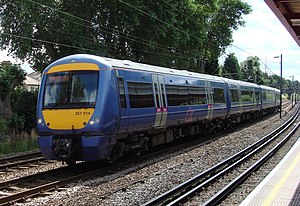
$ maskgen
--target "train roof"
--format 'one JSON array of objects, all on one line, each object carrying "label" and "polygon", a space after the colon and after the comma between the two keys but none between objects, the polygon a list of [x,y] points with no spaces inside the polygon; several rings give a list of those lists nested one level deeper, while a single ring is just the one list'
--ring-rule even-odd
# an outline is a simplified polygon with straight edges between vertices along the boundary
[{"label": "train roof", "polygon": [[263,89],[269,90],[273,90],[279,92],[280,92],[280,90],[275,88],[263,85],[261,85],[259,86]]},{"label": "train roof", "polygon": [[208,80],[218,82],[226,82],[230,84],[237,84],[242,86],[255,87],[260,87],[264,89],[279,91],[279,90],[268,86],[258,85],[253,83],[236,80],[210,75],[193,72],[185,70],[173,69],[165,67],[151,65],[147,64],[139,63],[128,60],[122,60],[104,57],[94,55],[86,54],[75,54],[73,55],[67,56],[56,61],[51,64],[46,68],[49,68],[56,64],[65,63],[75,62],[80,59],[91,60],[98,62],[109,67],[129,69],[139,71],[167,74],[173,75],[177,75],[187,77],[193,77],[205,80]]},{"label": "train roof", "polygon": [[61,59],[64,60],[69,60],[80,59],[82,58],[94,60],[109,67],[120,68],[128,69],[132,70],[149,72],[166,74],[183,76],[188,77],[193,77],[201,79],[209,80],[217,82],[224,82],[224,80],[220,77],[204,74],[189,71],[185,70],[174,69],[163,67],[146,64],[134,62],[129,60],[122,60],[104,57],[86,54],[76,54],[74,55],[68,56],[64,58]]},{"label": "train roof", "polygon": [[240,80],[236,80],[222,77],[225,82],[229,84],[234,84],[244,86],[250,87],[254,87],[256,88],[260,86],[254,83],[241,81]]},{"label": "train roof", "polygon": [[185,70],[166,68],[168,67],[163,67],[151,65],[140,63],[133,62],[128,60],[120,60],[108,58],[103,58],[110,63],[112,67],[115,67],[126,68],[134,70],[147,71],[157,73],[161,73],[175,75],[190,77],[194,77],[202,79],[206,79],[216,81],[221,81],[223,82],[222,78],[215,76],[204,74],[189,71]]}]

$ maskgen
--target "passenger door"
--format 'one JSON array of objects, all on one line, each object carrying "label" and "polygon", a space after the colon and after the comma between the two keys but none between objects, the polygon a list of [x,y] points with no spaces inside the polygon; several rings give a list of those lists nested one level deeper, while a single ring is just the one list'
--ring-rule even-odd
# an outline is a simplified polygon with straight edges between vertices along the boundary
[{"label": "passenger door", "polygon": [[207,106],[208,104],[207,111],[207,119],[211,119],[213,115],[213,95],[211,85],[211,83],[207,81],[205,81],[205,89],[207,97]]},{"label": "passenger door", "polygon": [[126,94],[128,94],[128,91],[125,79],[124,72],[123,70],[116,70],[116,72],[118,87],[117,87],[119,91],[120,108],[119,127],[119,133],[124,133],[128,132],[128,128],[130,119],[130,112],[127,99]]},{"label": "passenger door", "polygon": [[158,75],[154,74],[152,76],[153,88],[155,100],[156,115],[155,120],[153,127],[162,127],[166,125],[167,120],[168,108],[167,110],[166,91],[164,81],[164,79],[162,75]]}]

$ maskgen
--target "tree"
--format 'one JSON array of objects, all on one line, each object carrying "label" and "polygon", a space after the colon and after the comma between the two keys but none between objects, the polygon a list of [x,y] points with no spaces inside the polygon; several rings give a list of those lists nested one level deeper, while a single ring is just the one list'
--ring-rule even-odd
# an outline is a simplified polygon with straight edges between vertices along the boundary
[{"label": "tree", "polygon": [[18,130],[23,130],[23,129],[29,133],[30,133],[32,129],[36,127],[36,105],[38,92],[36,91],[28,91],[22,87],[17,87],[12,93],[11,101],[11,105],[13,112],[13,117],[11,121],[11,127]]},{"label": "tree", "polygon": [[228,45],[229,45],[233,42],[232,35],[232,30],[237,30],[239,26],[243,26],[245,22],[244,22],[241,15],[250,14],[251,10],[250,6],[246,3],[241,1],[231,0],[224,0],[222,1],[211,1],[211,5],[211,9],[213,14],[209,20],[207,26],[207,33],[208,37],[211,41],[207,42],[204,46],[206,48],[205,55],[207,58],[219,57],[221,53],[223,53]]},{"label": "tree", "polygon": [[234,53],[230,53],[226,58],[224,62],[223,72],[223,76],[234,79],[238,80],[242,80],[242,77],[240,67],[238,61],[238,59],[236,58]]},{"label": "tree", "polygon": [[4,113],[3,114],[6,118],[10,118],[12,114],[11,107],[11,95],[14,90],[17,86],[22,85],[26,75],[25,71],[21,69],[20,65],[4,64],[0,64],[0,107],[1,107],[2,104],[2,109],[0,108],[0,113]]},{"label": "tree", "polygon": [[256,57],[248,57],[245,61],[241,63],[241,66],[242,80],[254,83],[263,83],[262,74],[263,74],[260,69],[260,65],[259,58],[255,56]]},{"label": "tree", "polygon": [[2,49],[8,49],[16,58],[29,61],[35,70],[42,71],[46,65],[64,56],[76,53],[87,53],[111,57],[131,59],[135,61],[170,67],[199,71],[199,65],[196,61],[200,58],[214,62],[232,41],[232,31],[243,25],[242,15],[248,14],[251,10],[249,5],[239,0],[214,0],[210,1],[204,0],[191,1],[187,0],[165,0],[161,1],[147,0],[104,0],[100,1],[92,0],[79,1],[63,0],[42,0],[38,1],[32,0],[17,1],[13,0],[2,0],[0,4],[0,11],[1,29],[0,45]]}]

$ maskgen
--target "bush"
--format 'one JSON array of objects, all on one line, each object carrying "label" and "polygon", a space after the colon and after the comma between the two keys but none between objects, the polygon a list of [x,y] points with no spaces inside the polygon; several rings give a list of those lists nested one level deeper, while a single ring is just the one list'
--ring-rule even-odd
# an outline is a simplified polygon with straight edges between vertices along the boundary
[{"label": "bush", "polygon": [[17,113],[13,113],[13,114],[9,122],[9,124],[10,128],[14,131],[15,130],[19,132],[22,132],[20,131],[24,130],[25,117],[22,115],[23,116],[18,116],[18,114]]},{"label": "bush", "polygon": [[12,109],[17,115],[13,117],[15,118],[12,123],[17,123],[16,128],[20,131],[19,129],[23,129],[29,133],[32,129],[36,127],[36,111],[37,95],[38,95],[37,91],[28,91],[22,87],[18,87],[12,94]]},{"label": "bush", "polygon": [[30,135],[26,132],[20,132],[22,133],[17,132],[13,132],[9,135],[5,135],[1,140],[0,145],[0,156],[1,156],[14,153],[18,153],[32,150],[36,150],[38,148],[37,143],[36,137],[34,137]]}]

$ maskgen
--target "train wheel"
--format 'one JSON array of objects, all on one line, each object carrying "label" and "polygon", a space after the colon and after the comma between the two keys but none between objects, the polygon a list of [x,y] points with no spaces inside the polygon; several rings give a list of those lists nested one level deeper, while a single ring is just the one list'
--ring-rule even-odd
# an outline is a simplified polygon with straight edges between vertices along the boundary
[{"label": "train wheel", "polygon": [[66,164],[70,167],[72,167],[76,165],[76,161],[65,161]]},{"label": "train wheel", "polygon": [[126,144],[122,142],[117,142],[115,146],[109,159],[109,162],[112,163],[116,161],[120,158],[123,157],[126,152]]}]

